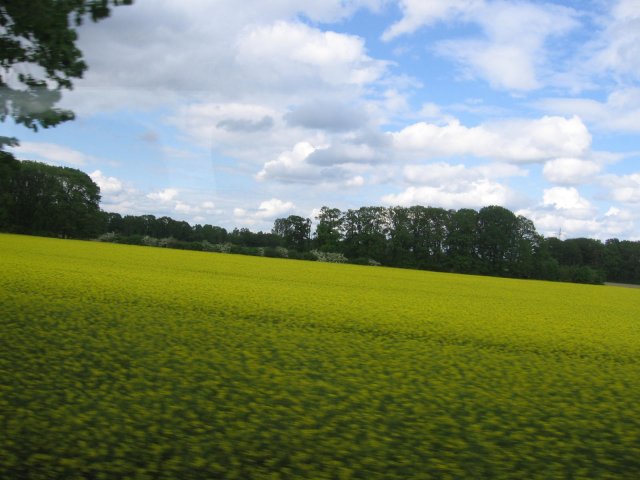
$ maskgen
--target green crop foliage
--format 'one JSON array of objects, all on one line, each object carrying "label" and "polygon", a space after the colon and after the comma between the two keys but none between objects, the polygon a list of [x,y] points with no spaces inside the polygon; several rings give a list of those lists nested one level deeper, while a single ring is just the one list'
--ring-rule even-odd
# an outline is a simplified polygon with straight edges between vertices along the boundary
[{"label": "green crop foliage", "polygon": [[0,234],[0,478],[7,479],[419,479],[640,479],[640,290],[505,279],[138,247]]}]

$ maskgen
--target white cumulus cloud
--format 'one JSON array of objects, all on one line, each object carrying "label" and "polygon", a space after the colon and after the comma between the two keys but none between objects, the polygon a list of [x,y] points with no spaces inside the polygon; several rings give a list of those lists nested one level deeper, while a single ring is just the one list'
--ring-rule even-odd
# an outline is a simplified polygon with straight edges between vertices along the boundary
[{"label": "white cumulus cloud", "polygon": [[363,38],[329,31],[321,31],[301,23],[280,21],[270,25],[256,27],[246,31],[237,43],[237,62],[244,67],[261,72],[255,80],[272,87],[276,85],[282,88],[298,88],[302,85],[313,85],[319,82],[329,85],[362,85],[375,81],[383,74],[387,66],[386,62],[373,59],[366,54]]},{"label": "white cumulus cloud", "polygon": [[35,155],[37,160],[42,160],[48,163],[59,164],[63,164],[77,166],[83,166],[91,162],[92,157],[74,149],[59,144],[40,142],[21,142],[19,146],[12,148],[18,158],[30,159],[26,157]]},{"label": "white cumulus cloud", "polygon": [[255,227],[267,227],[278,217],[291,214],[296,207],[291,201],[284,201],[277,198],[271,198],[260,203],[257,209],[235,208],[233,212],[234,217],[237,222],[243,225]]},{"label": "white cumulus cloud", "polygon": [[549,39],[567,34],[578,25],[575,12],[569,8],[549,3],[540,5],[532,2],[515,2],[472,0],[441,1],[437,0],[401,0],[402,19],[385,31],[382,39],[389,40],[403,34],[410,33],[422,27],[441,21],[469,23],[479,27],[483,35],[451,39],[437,43],[435,49],[438,53],[457,62],[466,76],[483,78],[494,88],[518,91],[529,91],[543,86],[549,54],[546,43]]},{"label": "white cumulus cloud", "polygon": [[96,170],[88,175],[92,178],[91,179],[100,187],[101,195],[111,195],[120,193],[123,189],[123,182],[115,177],[109,176],[104,175],[100,170]]},{"label": "white cumulus cloud", "polygon": [[173,188],[167,188],[165,189],[147,194],[147,198],[156,201],[162,202],[164,203],[169,202],[175,198],[179,193],[177,189]]},{"label": "white cumulus cloud", "polygon": [[614,175],[610,174],[603,177],[602,180],[603,186],[608,189],[612,198],[616,201],[628,204],[640,205],[640,173],[634,173],[626,175]]},{"label": "white cumulus cloud", "polygon": [[620,77],[625,77],[631,80],[640,80],[640,5],[637,0],[620,0],[615,2],[606,23],[606,27],[602,33],[589,66],[596,72],[610,71]]},{"label": "white cumulus cloud", "polygon": [[471,155],[479,157],[499,159],[508,162],[539,162],[557,157],[572,156],[580,157],[589,150],[591,143],[591,135],[578,116],[568,118],[552,116],[546,116],[533,120],[515,120],[484,124],[474,127],[466,127],[456,120],[443,125],[439,125],[422,122],[414,124],[392,134],[394,146],[399,152],[422,158],[445,157],[459,155]]},{"label": "white cumulus cloud", "polygon": [[[375,158],[375,154],[365,145],[360,146],[354,145],[333,148],[325,145],[315,146],[308,142],[299,142],[290,150],[282,152],[277,158],[266,162],[254,178],[260,181],[274,181],[291,184],[336,185],[347,187],[359,187],[365,184],[365,180],[361,173],[369,168],[366,163]],[[344,162],[336,165],[337,162]]]},{"label": "white cumulus cloud", "polygon": [[382,200],[385,204],[409,206],[417,204],[457,209],[462,208],[479,208],[489,205],[500,205],[504,206],[512,204],[517,200],[517,194],[507,185],[496,180],[516,176],[526,176],[529,172],[517,166],[506,164],[490,164],[473,167],[468,167],[463,164],[450,164],[442,162],[423,165],[409,165],[404,168],[404,180],[410,184],[403,192],[383,196]]},{"label": "white cumulus cloud", "polygon": [[583,211],[591,209],[591,205],[589,201],[581,196],[578,190],[573,187],[555,187],[544,190],[543,201],[543,206],[551,206],[558,210],[564,210]]},{"label": "white cumulus cloud", "polygon": [[382,196],[383,203],[390,205],[398,205],[402,206],[421,205],[436,206],[455,209],[464,208],[478,208],[478,206],[495,205],[505,205],[509,203],[513,195],[509,188],[502,184],[484,179],[466,183],[462,186],[458,185],[426,186],[417,187],[411,186],[401,193]]},{"label": "white cumulus cloud", "polygon": [[600,101],[590,98],[549,98],[539,101],[536,105],[542,110],[565,115],[578,115],[586,122],[603,131],[640,133],[640,88],[634,87],[614,89],[607,97],[605,101]]},{"label": "white cumulus cloud", "polygon": [[446,184],[465,182],[472,182],[479,179],[494,179],[518,176],[527,176],[529,172],[516,165],[496,163],[474,167],[468,167],[463,164],[451,164],[443,162],[434,163],[423,165],[408,165],[404,167],[404,177],[407,182],[411,184],[416,184],[436,186]]},{"label": "white cumulus cloud", "polygon": [[590,160],[585,160],[577,158],[558,158],[546,162],[543,169],[543,173],[546,179],[553,183],[563,185],[578,185],[589,182],[594,180],[594,176],[601,172],[601,167],[598,163]]},{"label": "white cumulus cloud", "polygon": [[400,0],[399,3],[403,15],[401,19],[386,29],[382,36],[383,40],[388,41],[400,35],[412,33],[424,26],[432,24],[436,22],[470,14],[484,7],[486,4],[484,0]]},{"label": "white cumulus cloud", "polygon": [[303,181],[317,176],[316,173],[317,169],[308,163],[307,158],[318,148],[307,142],[301,142],[296,144],[292,150],[281,153],[276,159],[268,161],[264,164],[263,168],[255,177],[259,180],[275,179],[282,181]]}]

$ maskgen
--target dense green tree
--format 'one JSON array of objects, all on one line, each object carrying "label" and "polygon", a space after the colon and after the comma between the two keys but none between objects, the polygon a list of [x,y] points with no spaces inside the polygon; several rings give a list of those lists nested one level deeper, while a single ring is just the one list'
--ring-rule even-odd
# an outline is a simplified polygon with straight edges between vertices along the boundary
[{"label": "dense green tree", "polygon": [[221,227],[217,226],[213,226],[209,224],[202,225],[195,225],[194,230],[195,240],[204,240],[210,243],[215,244],[220,244],[226,242],[228,234],[227,230]]},{"label": "dense green tree", "polygon": [[612,260],[619,254],[618,245],[611,241],[609,247],[597,239],[581,238],[568,239],[563,241],[554,237],[543,240],[551,257],[556,260],[559,266],[559,280],[583,283],[600,283],[606,279],[615,281],[617,273],[613,272],[620,265]]},{"label": "dense green tree", "polygon": [[546,252],[541,249],[542,241],[542,236],[538,234],[532,221],[523,216],[519,215],[516,218],[515,246],[510,260],[512,264],[510,270],[512,276],[523,278],[529,278],[535,275],[539,265],[543,260],[541,256]]},{"label": "dense green tree", "polygon": [[549,237],[544,239],[544,243],[548,252],[549,252],[550,256],[555,259],[560,264],[561,260],[563,260],[563,241],[556,237]]},{"label": "dense green tree", "polygon": [[602,269],[604,266],[604,262],[605,246],[600,240],[587,238],[576,238],[572,239],[568,239],[564,241],[565,247],[568,246],[575,250],[579,250],[581,260],[578,264],[582,265],[586,265],[595,269]]},{"label": "dense green tree", "polygon": [[14,176],[19,169],[20,163],[12,156],[5,152],[0,151],[0,229],[7,229],[10,224],[10,217],[13,206],[14,199],[12,194],[11,187],[12,180]]},{"label": "dense green tree", "polygon": [[445,209],[433,207],[414,206],[409,208],[409,216],[411,221],[412,243],[412,250],[414,254],[415,261],[420,268],[434,269],[437,270],[443,269],[445,245],[448,233],[449,214]]},{"label": "dense green tree", "polygon": [[512,268],[518,256],[518,220],[515,214],[506,208],[498,206],[483,207],[478,213],[477,234],[477,250],[482,273],[494,275],[513,275]]},{"label": "dense green tree", "polygon": [[621,278],[623,269],[621,249],[621,244],[620,239],[614,238],[612,239],[608,239],[605,243],[604,266],[606,273],[607,279]]},{"label": "dense green tree", "polygon": [[273,228],[272,233],[280,237],[284,240],[285,246],[299,251],[303,251],[308,249],[310,245],[311,235],[311,220],[295,215],[290,215],[289,217],[276,219]]},{"label": "dense green tree", "polygon": [[343,215],[344,241],[344,253],[350,258],[369,258],[379,262],[385,258],[387,247],[388,224],[387,219],[387,210],[383,207],[362,207],[356,210],[350,209]]},{"label": "dense green tree", "polygon": [[549,250],[548,244],[544,238],[540,236],[539,246],[534,257],[534,269],[532,278],[555,281],[559,279],[559,263],[551,254]]},{"label": "dense green tree", "polygon": [[562,242],[561,256],[559,260],[561,265],[579,266],[583,264],[583,259],[582,250],[579,243],[571,240],[573,239],[569,239]]},{"label": "dense green tree", "polygon": [[[260,231],[256,233],[245,227],[240,229],[236,228],[226,236],[226,241],[227,241],[235,245],[246,247],[274,247],[281,246],[284,242],[283,238],[273,233],[267,233]],[[221,227],[213,227],[217,229]]]},{"label": "dense green tree", "polygon": [[623,268],[621,277],[618,281],[640,284],[640,244],[639,240],[634,242],[626,240],[620,242],[620,252],[622,259]]},{"label": "dense green tree", "polygon": [[102,218],[99,210],[100,190],[87,174],[76,169],[64,167],[58,167],[31,161],[22,161],[14,172],[9,182],[8,229],[19,232],[70,237],[88,237],[98,235],[102,223]]},{"label": "dense green tree", "polygon": [[[109,16],[112,6],[130,4],[133,0],[0,0],[0,122],[11,118],[17,123],[34,130],[51,127],[74,118],[73,112],[55,107],[63,89],[71,89],[73,79],[81,78],[87,67],[76,44],[77,36],[76,28],[87,18],[96,21]],[[6,137],[0,137],[0,149],[17,140]]]},{"label": "dense green tree", "polygon": [[323,206],[316,217],[318,223],[316,227],[315,237],[314,241],[317,248],[322,251],[329,252],[338,252],[340,248],[340,242],[342,238],[342,224],[343,222],[342,213],[339,209]]},{"label": "dense green tree", "polygon": [[102,233],[116,233],[120,234],[123,230],[123,219],[122,215],[118,213],[106,212],[102,212],[103,222],[104,228]]},{"label": "dense green tree", "polygon": [[148,222],[149,218],[147,217],[131,215],[125,215],[122,220],[122,234],[126,236],[137,235],[150,235],[150,226]]},{"label": "dense green tree", "polygon": [[606,241],[604,246],[605,250],[604,255],[604,267],[607,280],[612,282],[633,283],[640,284],[640,242],[624,241],[615,238]]},{"label": "dense green tree", "polygon": [[448,232],[445,245],[448,269],[454,272],[465,273],[469,273],[476,272],[477,258],[477,231],[478,211],[471,209],[461,209],[450,213],[449,221]]},{"label": "dense green tree", "polygon": [[387,212],[389,237],[388,244],[388,253],[387,257],[390,265],[402,267],[410,267],[415,265],[414,256],[414,239],[409,208],[396,206],[389,208]]}]

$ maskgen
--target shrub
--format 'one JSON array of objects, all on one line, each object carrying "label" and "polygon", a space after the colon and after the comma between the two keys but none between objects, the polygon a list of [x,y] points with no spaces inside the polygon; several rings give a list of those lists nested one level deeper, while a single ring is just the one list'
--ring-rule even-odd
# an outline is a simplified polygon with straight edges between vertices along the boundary
[{"label": "shrub", "polygon": [[316,250],[312,250],[310,253],[314,256],[316,260],[320,262],[337,263],[347,263],[348,259],[341,253],[333,252],[327,252]]},{"label": "shrub", "polygon": [[160,241],[156,238],[149,236],[144,236],[142,239],[142,244],[148,246],[158,246],[159,242]]},{"label": "shrub", "polygon": [[119,241],[119,235],[113,232],[109,232],[101,235],[97,238],[98,241],[103,242],[110,242],[114,243]]}]

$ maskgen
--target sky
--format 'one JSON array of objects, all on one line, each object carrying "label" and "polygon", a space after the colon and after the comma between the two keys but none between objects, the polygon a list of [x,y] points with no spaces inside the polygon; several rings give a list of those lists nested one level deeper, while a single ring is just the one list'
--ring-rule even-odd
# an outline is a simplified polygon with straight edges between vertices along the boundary
[{"label": "sky", "polygon": [[14,151],[18,157],[82,169],[102,188],[102,209],[123,214],[165,215],[188,222],[269,231],[275,218],[296,214],[313,219],[322,205],[346,210],[363,206],[420,205],[457,209],[501,205],[532,220],[544,236],[640,239],[640,0],[533,1],[491,0],[235,0],[136,0],[133,6],[115,8],[110,18],[80,27],[78,44],[90,68],[60,103],[76,112],[77,120],[35,133],[7,122],[0,127],[22,142]]}]

